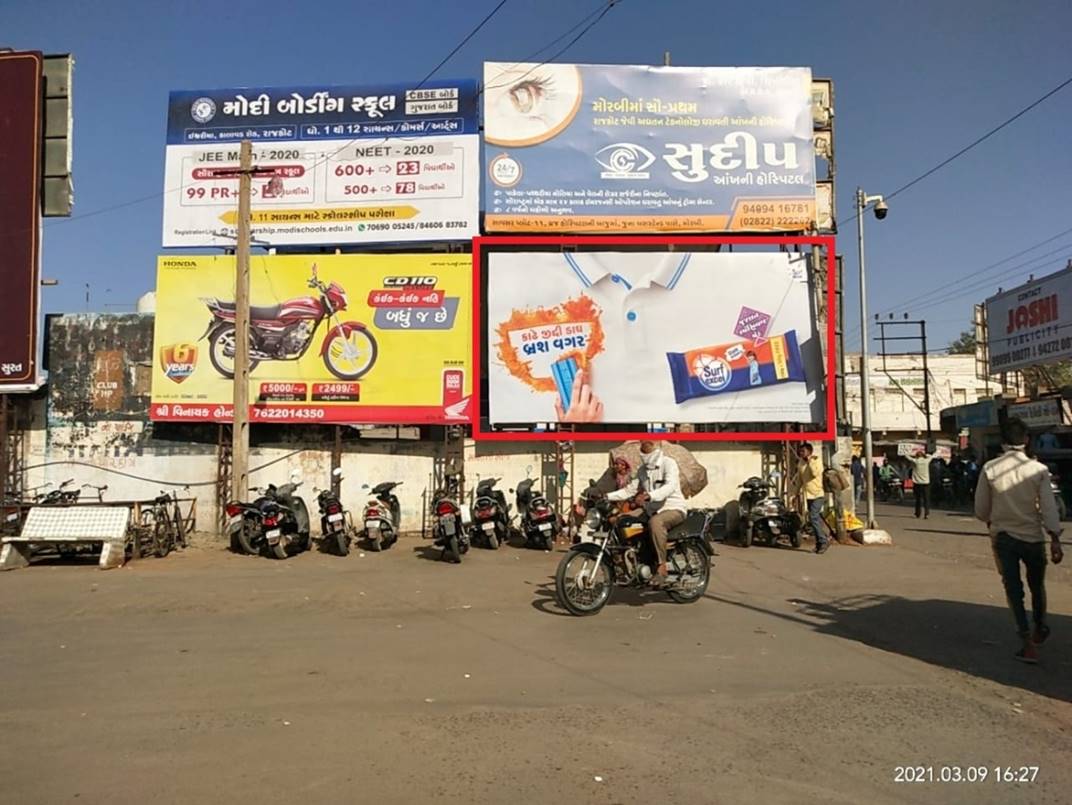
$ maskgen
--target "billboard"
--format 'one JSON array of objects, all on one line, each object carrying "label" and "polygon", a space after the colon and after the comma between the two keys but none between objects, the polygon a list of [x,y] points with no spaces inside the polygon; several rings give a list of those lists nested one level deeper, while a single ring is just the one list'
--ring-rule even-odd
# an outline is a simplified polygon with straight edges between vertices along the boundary
[{"label": "billboard", "polygon": [[[471,258],[467,255],[270,255],[251,258],[251,365],[249,397],[251,422],[436,424],[467,422],[471,391]],[[233,413],[235,257],[231,256],[159,257],[150,418],[157,421],[231,421]]]},{"label": "billboard", "polygon": [[239,144],[244,138],[254,142],[254,165],[260,169],[252,188],[252,233],[255,244],[286,246],[290,245],[463,240],[479,233],[479,140],[475,81],[432,81],[422,85],[343,86],[221,89],[171,92],[169,102],[165,179],[163,242],[164,247],[228,246],[235,243]]},{"label": "billboard", "polygon": [[489,231],[594,232],[801,231],[815,228],[816,198],[810,68],[717,68],[602,65],[485,63],[484,72],[485,154],[485,229]]},{"label": "billboard", "polygon": [[0,391],[27,390],[37,386],[37,354],[41,219],[40,189],[43,86],[43,59],[39,52],[0,52],[0,252],[3,256],[1,277],[3,282],[5,301],[4,324],[0,325]]},{"label": "billboard", "polygon": [[1072,357],[1072,267],[996,295],[986,300],[987,350],[989,357],[989,371],[994,374],[1060,361]]},{"label": "billboard", "polygon": [[782,252],[732,254],[690,251],[491,252],[487,254],[480,348],[487,360],[488,418],[492,426],[521,426],[557,422],[617,424],[664,423],[822,423],[825,419],[824,380],[806,256]]}]

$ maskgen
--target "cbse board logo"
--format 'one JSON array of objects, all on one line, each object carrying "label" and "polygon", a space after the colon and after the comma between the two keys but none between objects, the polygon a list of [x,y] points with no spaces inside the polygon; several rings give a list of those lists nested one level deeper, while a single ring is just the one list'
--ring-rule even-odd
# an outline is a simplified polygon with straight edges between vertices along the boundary
[{"label": "cbse board logo", "polygon": [[694,360],[692,366],[692,372],[703,387],[711,391],[722,391],[730,382],[732,374],[732,368],[726,361],[721,358],[706,354],[700,354]]},{"label": "cbse board logo", "polygon": [[605,169],[600,175],[603,179],[650,179],[650,174],[646,169],[655,161],[655,155],[645,148],[641,146],[629,143],[617,143],[603,147],[595,156],[596,161]]},{"label": "cbse board logo", "polygon": [[215,116],[217,107],[215,103],[211,98],[205,97],[200,97],[194,101],[191,107],[191,116],[194,121],[198,123],[203,124],[210,122]]},{"label": "cbse board logo", "polygon": [[161,368],[166,376],[171,380],[177,383],[181,383],[194,373],[197,357],[197,346],[189,344],[173,344],[161,348],[160,353]]}]

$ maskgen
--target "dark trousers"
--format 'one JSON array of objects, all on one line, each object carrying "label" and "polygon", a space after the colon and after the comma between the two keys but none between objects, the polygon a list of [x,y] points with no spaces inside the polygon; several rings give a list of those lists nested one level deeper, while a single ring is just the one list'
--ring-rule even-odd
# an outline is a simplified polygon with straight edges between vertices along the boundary
[{"label": "dark trousers", "polygon": [[825,499],[823,498],[807,499],[807,506],[809,521],[814,533],[817,546],[824,544],[829,541],[826,526],[821,516],[823,510]]},{"label": "dark trousers", "polygon": [[919,517],[922,511],[925,515],[929,515],[930,505],[930,484],[913,483],[915,507],[915,516]]},{"label": "dark trousers", "polygon": [[1041,542],[1025,542],[1006,533],[1000,533],[993,542],[993,551],[998,569],[1001,575],[1008,603],[1016,621],[1017,629],[1021,637],[1029,636],[1029,628],[1024,603],[1024,589],[1020,571],[1020,562],[1025,565],[1027,581],[1031,594],[1034,623],[1037,629],[1045,624],[1046,604],[1044,581],[1046,562],[1046,544]]}]

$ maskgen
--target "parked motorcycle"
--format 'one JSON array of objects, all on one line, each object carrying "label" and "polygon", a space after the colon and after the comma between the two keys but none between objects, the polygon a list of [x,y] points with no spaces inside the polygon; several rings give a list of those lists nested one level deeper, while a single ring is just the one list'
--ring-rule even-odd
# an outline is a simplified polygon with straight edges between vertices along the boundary
[{"label": "parked motorcycle", "polygon": [[[371,489],[372,498],[366,503],[363,514],[364,533],[371,549],[376,552],[390,547],[397,541],[400,524],[400,504],[393,491],[396,487],[401,486],[403,482],[385,482],[377,485]],[[362,489],[369,489],[368,485],[364,485]]]},{"label": "parked motorcycle", "polygon": [[776,547],[781,537],[787,537],[792,547],[797,548],[801,546],[801,521],[797,514],[789,510],[782,499],[770,495],[771,483],[753,475],[737,488],[743,489],[738,498],[739,514],[739,540],[742,547],[748,547],[757,539],[772,547]]},{"label": "parked motorcycle", "polygon": [[894,474],[891,478],[880,480],[878,489],[881,500],[886,501],[894,500],[899,502],[905,499],[904,485],[902,479]]},{"label": "parked motorcycle", "polygon": [[[349,513],[343,506],[339,498],[333,490],[330,488],[319,491],[317,498],[320,520],[322,539],[331,539],[339,556],[348,555],[352,538],[355,530]],[[342,480],[342,468],[337,468],[332,471],[333,481],[338,482]]]},{"label": "parked motorcycle", "polygon": [[488,478],[478,482],[472,508],[472,536],[475,540],[478,536],[489,549],[497,549],[501,543],[507,543],[509,534],[510,510],[504,494],[495,488],[495,484],[502,478]]},{"label": "parked motorcycle", "polygon": [[[249,368],[251,373],[261,361],[297,361],[306,354],[322,321],[328,320],[329,328],[320,347],[320,354],[329,372],[340,380],[353,381],[365,375],[375,363],[378,352],[376,340],[365,324],[354,321],[340,321],[338,314],[347,309],[348,299],[345,290],[335,282],[327,284],[318,279],[316,265],[312,264],[312,278],[306,283],[318,293],[312,296],[294,298],[277,305],[250,307],[250,323]],[[209,339],[209,361],[224,378],[234,378],[235,340],[235,304],[215,298],[202,298],[212,315],[212,319],[200,340]]]},{"label": "parked motorcycle", "polygon": [[[579,616],[595,614],[607,604],[615,586],[646,588],[653,578],[657,561],[646,518],[615,514],[616,508],[592,483],[583,495],[587,510],[581,542],[574,544],[560,562],[555,577],[557,601],[571,614]],[[676,603],[691,603],[701,598],[708,588],[712,555],[706,537],[715,513],[710,510],[690,510],[683,523],[668,532],[667,564],[669,572],[665,586],[661,588]]]},{"label": "parked motorcycle", "polygon": [[516,505],[519,518],[519,529],[525,539],[525,547],[545,549],[549,551],[553,549],[555,539],[561,529],[561,522],[557,513],[540,490],[533,490],[534,479],[527,478],[518,484],[516,491]]},{"label": "parked motorcycle", "polygon": [[38,502],[41,505],[69,505],[77,502],[81,493],[81,489],[69,489],[70,485],[74,483],[74,478],[63,481],[57,488],[46,493]]},{"label": "parked motorcycle", "polygon": [[[261,494],[252,504],[237,502],[229,504],[227,510],[233,528],[237,519],[237,529],[231,533],[244,553],[258,555],[264,550],[270,550],[277,559],[287,558],[287,548],[294,545],[302,552],[310,547],[310,523],[307,508],[302,498],[294,494],[301,482],[297,473],[292,473],[290,483],[278,487],[270,484],[262,489],[250,489]],[[250,507],[257,509],[257,516],[249,516]]]},{"label": "parked motorcycle", "polygon": [[462,509],[449,489],[440,489],[433,495],[432,508],[434,519],[433,532],[434,544],[443,549],[442,557],[459,564],[463,555],[468,552],[470,545],[470,537],[467,524],[463,522]]}]

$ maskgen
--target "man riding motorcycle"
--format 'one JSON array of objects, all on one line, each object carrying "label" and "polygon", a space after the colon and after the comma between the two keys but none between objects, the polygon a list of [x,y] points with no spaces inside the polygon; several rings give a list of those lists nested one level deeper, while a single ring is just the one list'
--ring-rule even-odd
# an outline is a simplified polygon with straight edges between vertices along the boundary
[{"label": "man riding motorcycle", "polygon": [[667,562],[667,531],[685,521],[687,505],[680,486],[680,472],[676,461],[664,455],[662,450],[652,441],[641,442],[642,464],[636,478],[622,488],[608,494],[607,500],[616,501],[632,500],[635,506],[643,508],[649,516],[649,527],[659,563],[652,581],[654,586],[663,586],[668,573]]}]

